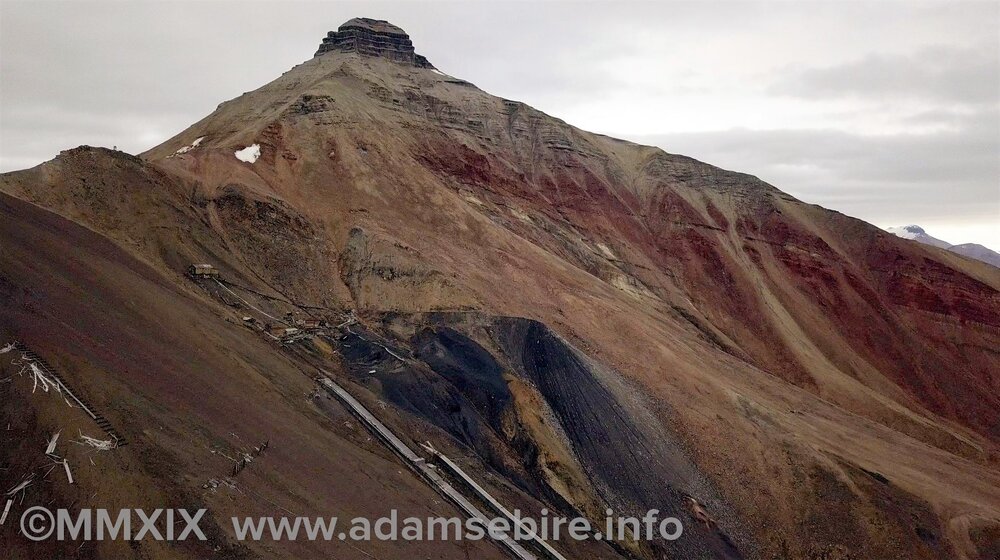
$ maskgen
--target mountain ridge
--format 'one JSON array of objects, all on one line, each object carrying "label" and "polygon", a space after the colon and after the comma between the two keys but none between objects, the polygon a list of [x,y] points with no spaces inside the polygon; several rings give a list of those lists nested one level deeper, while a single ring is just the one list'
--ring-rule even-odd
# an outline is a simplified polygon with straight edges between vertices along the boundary
[{"label": "mountain ridge", "polygon": [[903,238],[912,240],[943,249],[989,264],[1000,269],[1000,254],[980,244],[972,243],[954,244],[929,236],[924,229],[916,225],[886,228],[887,231]]},{"label": "mountain ridge", "polygon": [[[595,514],[605,505],[682,510],[681,493],[696,493],[720,521],[716,531],[694,527],[686,542],[630,552],[645,558],[668,552],[694,557],[977,557],[1000,526],[998,388],[1000,320],[1000,275],[988,266],[903,241],[871,225],[797,200],[763,181],[660,150],[584,132],[519,102],[498,98],[432,69],[366,50],[331,49],[234,100],[137,158],[102,149],[73,149],[34,169],[0,175],[0,190],[84,226],[149,266],[197,309],[199,324],[240,323],[240,314],[181,276],[191,262],[212,262],[229,281],[273,299],[244,294],[260,307],[356,314],[366,329],[411,351],[427,365],[402,367],[341,347],[331,354],[319,344],[296,346],[281,358],[297,365],[321,363],[379,402],[405,427],[475,457],[504,479],[512,501],[540,495],[545,504]],[[455,365],[453,347],[495,360],[506,377],[487,382],[503,395],[501,407],[474,392],[473,371]],[[156,400],[135,374],[110,370],[90,375],[122,378],[142,398]],[[589,409],[625,411],[613,435]],[[8,332],[25,331],[28,309],[1,325]],[[136,410],[136,426],[154,425],[154,412]],[[408,557],[406,548],[383,545],[387,557]],[[248,162],[235,154],[255,145],[260,155]],[[584,557],[615,557],[615,550],[581,551]],[[40,280],[19,269],[12,285]],[[318,468],[286,456],[281,467]],[[260,362],[261,342],[240,363]],[[649,466],[643,477],[633,476],[644,452]],[[179,460],[194,469],[195,456],[177,449]],[[226,325],[226,345],[238,344],[234,328]],[[262,379],[254,391],[282,391]],[[204,344],[177,329],[188,347]],[[455,418],[434,412],[455,405]],[[205,410],[221,406],[205,396]],[[548,374],[567,381],[547,385]]]}]

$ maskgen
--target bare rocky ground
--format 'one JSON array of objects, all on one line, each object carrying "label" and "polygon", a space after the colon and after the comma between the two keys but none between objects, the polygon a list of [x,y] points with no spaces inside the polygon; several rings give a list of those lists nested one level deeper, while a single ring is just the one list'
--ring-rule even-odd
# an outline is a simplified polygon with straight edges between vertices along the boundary
[{"label": "bare rocky ground", "polygon": [[[598,517],[606,506],[626,513],[658,508],[683,518],[687,532],[678,542],[614,547],[592,543],[563,545],[575,558],[994,558],[1000,529],[1000,273],[987,265],[894,237],[858,220],[796,200],[754,177],[577,129],[520,103],[491,96],[396,45],[392,53],[328,49],[263,87],[223,104],[207,118],[139,157],[85,146],[35,168],[0,176],[0,345],[20,340],[51,362],[128,440],[128,447],[94,453],[69,441],[101,430],[51,393],[33,391],[13,352],[1,355],[0,425],[3,492],[43,465],[45,440],[62,428],[77,484],[51,478],[30,487],[11,515],[30,504],[103,507],[206,504],[214,516],[209,542],[183,544],[30,545],[4,524],[0,537],[10,557],[169,558],[489,558],[503,555],[492,543],[236,543],[225,521],[231,515],[385,515],[390,507],[415,515],[458,513],[368,434],[337,402],[316,395],[318,369],[329,371],[413,444],[427,440],[457,459],[510,505]],[[341,320],[353,312],[359,322],[284,347],[241,321],[260,313]],[[195,261],[214,264],[232,291],[182,276]],[[682,495],[694,495],[718,522],[711,529],[693,522]],[[231,458],[269,440],[268,451],[233,478]],[[243,162],[233,153],[257,144],[260,159]],[[351,43],[337,35],[327,45]]]}]

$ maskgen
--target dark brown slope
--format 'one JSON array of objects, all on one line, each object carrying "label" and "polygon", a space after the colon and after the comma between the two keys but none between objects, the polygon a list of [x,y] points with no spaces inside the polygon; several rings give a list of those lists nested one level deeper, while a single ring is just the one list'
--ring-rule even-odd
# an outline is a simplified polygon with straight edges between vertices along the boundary
[{"label": "dark brown slope", "polygon": [[[80,558],[225,558],[354,557],[358,551],[345,543],[234,543],[229,515],[281,515],[290,511],[303,515],[380,516],[394,506],[404,515],[456,514],[438,496],[350,422],[352,417],[333,403],[305,399],[315,386],[308,374],[259,339],[221,319],[214,306],[87,229],[17,199],[0,194],[0,341],[22,341],[62,371],[72,388],[95,406],[130,443],[124,448],[93,454],[70,442],[78,433],[101,436],[97,426],[52,394],[31,391],[31,383],[20,376],[0,386],[4,432],[2,481],[5,491],[43,459],[44,439],[63,428],[59,449],[71,463],[78,484],[70,487],[60,475],[28,489],[24,503],[73,508],[83,501],[93,508],[210,507],[211,520],[200,525],[211,540],[172,547],[147,539],[133,546],[123,542],[84,545]],[[411,544],[384,542],[364,546],[378,557],[503,558],[500,550],[487,543]],[[5,558],[77,557],[78,542],[33,544],[13,532],[17,524],[6,523],[1,533]],[[269,449],[235,479],[235,487],[203,488],[211,480],[225,480],[233,466],[229,458],[269,439]],[[4,378],[14,373],[4,355]]]},{"label": "dark brown slope", "polygon": [[[757,179],[649,148],[583,132],[523,104],[497,98],[427,67],[334,49],[292,69],[273,82],[229,102],[173,139],[120,167],[106,151],[75,150],[41,167],[0,177],[0,189],[40,204],[100,232],[176,285],[180,266],[207,259],[256,292],[330,310],[357,309],[367,328],[414,352],[439,353],[449,328],[481,345],[502,367],[509,396],[501,410],[502,430],[493,430],[490,406],[477,406],[478,369],[444,367],[432,357],[391,377],[405,392],[342,365],[397,411],[432,424],[506,476],[511,485],[589,512],[622,502],[636,508],[664,506],[672,492],[697,492],[719,519],[721,532],[699,535],[698,546],[729,535],[745,556],[768,558],[976,558],[986,554],[1000,523],[1000,474],[997,469],[1000,275],[952,254],[900,241],[865,223],[796,200]],[[467,416],[437,416],[404,398],[424,385],[466,399]],[[600,432],[612,425],[658,455],[642,473],[627,449],[594,445],[620,436]],[[502,316],[540,327],[529,336],[504,336]],[[554,340],[576,349],[600,387],[592,386]],[[618,425],[589,413],[609,402],[624,403]],[[233,152],[256,143],[262,150],[256,163],[240,162]],[[509,339],[529,340],[540,352],[509,345]],[[449,318],[427,323],[427,311],[444,311]],[[705,484],[691,484],[690,468]]]},{"label": "dark brown slope", "polygon": [[[407,244],[429,227],[469,241],[468,252],[479,234],[440,222],[472,213],[513,235],[618,288],[690,316],[758,367],[846,404],[858,392],[839,376],[846,376],[879,393],[902,390],[891,398],[908,401],[996,438],[996,355],[990,352],[1000,314],[1000,277],[995,271],[947,254],[912,246],[868,225],[800,203],[760,180],[650,148],[588,134],[519,103],[495,98],[461,81],[422,68],[333,51],[298,66],[274,82],[223,105],[215,113],[146,155],[172,171],[199,175],[210,193],[238,177],[239,182],[277,197],[326,224],[331,236],[342,239],[351,225],[369,222]],[[472,304],[463,288],[443,281],[438,291],[416,299],[441,298],[440,306]],[[229,151],[254,142],[262,146],[261,164],[241,164]],[[204,135],[203,147],[178,156],[173,151]],[[957,341],[948,324],[959,321],[972,337]],[[450,190],[459,200],[441,200],[440,188]],[[444,259],[462,261],[461,253]]]}]

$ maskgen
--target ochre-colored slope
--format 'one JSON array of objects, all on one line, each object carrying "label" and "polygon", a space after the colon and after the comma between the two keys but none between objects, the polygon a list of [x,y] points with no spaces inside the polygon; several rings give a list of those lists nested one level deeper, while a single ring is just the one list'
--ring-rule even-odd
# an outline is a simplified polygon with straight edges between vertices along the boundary
[{"label": "ochre-colored slope", "polygon": [[[2,176],[0,189],[41,205],[101,233],[173,286],[187,261],[211,260],[246,285],[296,303],[359,310],[363,317],[391,313],[465,310],[535,319],[609,369],[652,411],[649,429],[676,437],[735,513],[729,529],[747,557],[976,558],[1000,523],[1000,478],[997,449],[1000,426],[1000,276],[995,269],[893,237],[857,220],[795,200],[756,178],[723,170],[680,156],[584,132],[519,103],[495,98],[460,80],[378,59],[332,52],[298,66],[270,84],[221,105],[217,111],[134,162],[94,150],[72,151],[33,170]],[[261,146],[261,158],[252,164],[237,160],[232,152],[252,144]],[[577,466],[566,458],[566,479],[551,484],[578,487]],[[266,358],[253,355],[240,360],[253,370]],[[94,191],[92,180],[106,181],[106,189]],[[201,136],[199,147],[176,155]],[[521,407],[536,397],[526,390]]]},{"label": "ochre-colored slope", "polygon": [[[20,340],[60,369],[75,392],[87,399],[130,442],[126,447],[96,454],[71,442],[81,434],[104,436],[93,422],[51,392],[33,391],[30,380],[17,376],[3,385],[0,405],[5,431],[3,480],[18,478],[44,458],[39,443],[64,428],[57,452],[71,463],[77,485],[64,484],[61,477],[28,489],[28,503],[75,509],[79,504],[116,511],[122,508],[209,508],[210,513],[199,525],[209,540],[170,544],[154,540],[87,542],[84,558],[222,558],[357,557],[358,544],[333,541],[236,542],[229,517],[298,515],[378,518],[396,507],[401,517],[459,514],[355,424],[349,414],[325,401],[305,398],[314,389],[312,374],[242,327],[224,322],[214,304],[175,278],[142,263],[106,239],[81,226],[0,193],[0,308],[0,341]],[[440,543],[361,542],[368,553],[380,558],[447,557],[506,558],[490,542]],[[82,543],[52,539],[37,544],[15,534],[7,523],[0,534],[6,558],[52,558],[77,555]],[[228,485],[234,457],[268,440],[268,449]],[[0,362],[6,378],[18,370],[8,365],[9,354]]]},{"label": "ochre-colored slope", "polygon": [[[847,218],[799,202],[756,179],[648,148],[587,134],[518,103],[501,100],[427,70],[333,52],[299,66],[275,82],[235,100],[147,156],[172,171],[197,173],[209,191],[235,183],[283,200],[326,226],[341,246],[350,226],[367,226],[366,241],[377,244],[379,234],[404,247],[428,233],[439,237],[420,261],[434,269],[417,274],[434,280],[424,297],[400,296],[418,308],[468,306],[472,289],[479,300],[490,300],[492,278],[454,280],[453,275],[492,275],[496,263],[471,270],[460,262],[479,245],[502,250],[525,240],[574,274],[587,273],[619,289],[619,297],[649,298],[649,305],[686,315],[728,349],[766,371],[821,394],[855,391],[849,377],[897,401],[930,409],[997,440],[997,355],[990,351],[1000,322],[1000,274],[944,253],[923,250]],[[264,152],[258,164],[246,165],[231,157],[231,149],[258,142]],[[173,148],[204,135],[203,148],[170,158]],[[962,337],[951,336],[953,324],[961,324]]]}]

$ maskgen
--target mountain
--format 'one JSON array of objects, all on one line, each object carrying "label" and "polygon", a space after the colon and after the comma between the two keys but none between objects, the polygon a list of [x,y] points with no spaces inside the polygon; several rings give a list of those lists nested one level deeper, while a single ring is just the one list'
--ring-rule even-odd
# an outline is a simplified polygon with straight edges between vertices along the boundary
[{"label": "mountain", "polygon": [[885,228],[888,232],[903,238],[908,239],[950,251],[994,266],[1000,268],[1000,254],[982,245],[970,243],[955,245],[930,236],[924,229],[916,225]]},{"label": "mountain", "polygon": [[912,240],[936,247],[947,249],[953,245],[951,243],[935,238],[926,233],[924,229],[916,225],[906,225],[908,226],[892,227],[886,228],[886,231],[903,238]]},{"label": "mountain", "polygon": [[992,250],[982,245],[973,243],[948,246],[948,250],[970,258],[978,260],[994,266],[1000,269],[1000,253]]},{"label": "mountain", "polygon": [[[232,515],[387,516],[460,515],[322,389],[325,375],[342,385],[414,449],[426,441],[453,458],[507,507],[537,516],[541,509],[603,521],[605,507],[632,516],[654,508],[678,516],[686,527],[680,540],[637,544],[555,541],[566,558],[986,558],[996,554],[1000,532],[1000,271],[951,253],[908,242],[866,223],[796,199],[752,176],[582,130],[519,102],[490,95],[418,55],[405,31],[386,22],[358,18],[324,38],[315,56],[258,89],[223,103],[211,114],[139,157],[100,148],[76,147],[37,167],[0,176],[0,347],[15,339],[45,357],[129,444],[90,455],[79,445],[66,450],[78,484],[30,485],[21,508],[40,503],[162,507],[163,502],[206,506],[208,543],[102,542],[87,550],[94,557],[356,558],[500,558],[504,551],[490,542],[237,542],[227,519]],[[42,459],[40,445],[54,434],[94,433],[89,420],[49,393],[36,392],[5,353],[1,408],[14,436],[1,452],[12,487]],[[69,556],[78,543],[30,543],[2,535],[16,556]],[[188,266],[204,262],[219,270],[219,280],[186,277]],[[236,475],[232,460],[266,442],[269,447]],[[694,519],[685,496],[693,496],[716,522],[705,525]],[[285,330],[308,320],[330,324],[304,336]]]}]

